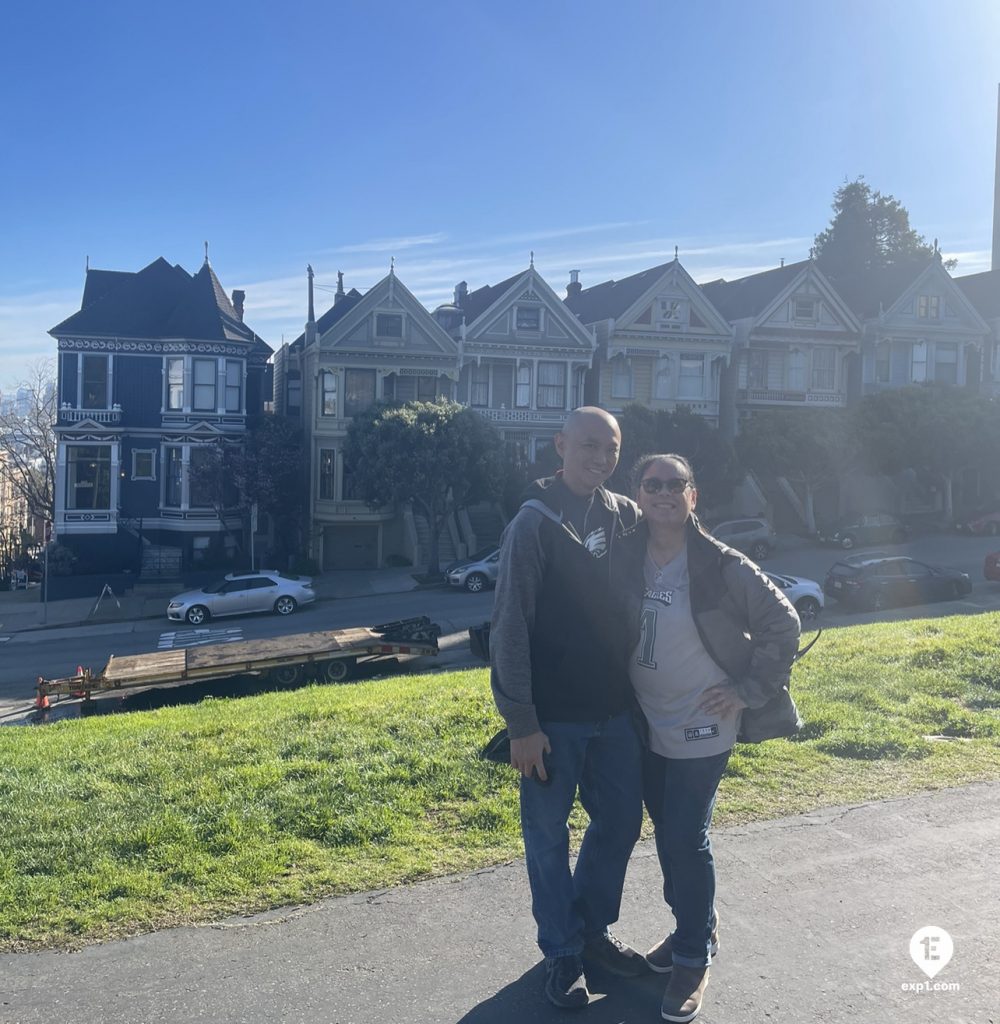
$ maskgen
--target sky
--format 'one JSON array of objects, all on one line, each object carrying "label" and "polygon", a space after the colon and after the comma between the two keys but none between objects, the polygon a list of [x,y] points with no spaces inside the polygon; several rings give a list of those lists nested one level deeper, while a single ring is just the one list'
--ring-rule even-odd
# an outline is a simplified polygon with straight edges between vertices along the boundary
[{"label": "sky", "polygon": [[828,224],[834,189],[859,175],[908,207],[913,227],[959,261],[955,275],[989,270],[1000,56],[1000,4],[994,0],[826,0],[631,0],[381,1],[174,1],[169,4],[53,0],[5,8],[0,83],[0,386],[7,391],[56,350],[48,330],[79,309],[86,268],[137,271],[160,256],[195,273],[209,241],[211,265],[227,290],[246,289],[246,322],[273,347],[300,334],[306,316],[306,264],[316,269],[317,316],[332,303],[337,271],[362,292],[385,276],[394,257],[397,275],[429,309],[449,299],[458,280],[475,290],[534,265],[560,295],[573,268],[585,287],[679,257],[695,280],[730,279],[807,257],[814,236]]}]

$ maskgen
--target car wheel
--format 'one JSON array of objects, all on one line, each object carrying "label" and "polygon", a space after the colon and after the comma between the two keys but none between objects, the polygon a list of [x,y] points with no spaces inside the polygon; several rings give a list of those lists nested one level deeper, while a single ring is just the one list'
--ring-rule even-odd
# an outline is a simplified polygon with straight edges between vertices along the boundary
[{"label": "car wheel", "polygon": [[764,541],[757,541],[752,544],[750,550],[750,557],[756,561],[760,561],[767,557],[770,551],[769,545]]},{"label": "car wheel", "polygon": [[843,537],[840,542],[842,548],[846,550],[852,549],[855,545],[855,538],[849,534]]},{"label": "car wheel", "polygon": [[1000,530],[1000,526],[995,522],[991,522],[988,527],[988,531],[991,536],[996,536]]},{"label": "car wheel", "polygon": [[341,682],[350,678],[353,673],[355,665],[354,659],[338,659],[327,662],[323,668],[322,672],[324,680],[328,682]]},{"label": "car wheel", "polygon": [[794,605],[802,622],[816,620],[820,616],[821,608],[820,603],[815,598],[809,597],[803,597]]},{"label": "car wheel", "polygon": [[967,591],[964,585],[960,583],[956,583],[953,588],[952,599],[960,599],[966,596]]},{"label": "car wheel", "polygon": [[188,609],[185,617],[187,622],[192,625],[196,626],[200,625],[209,618],[209,612],[204,606],[196,605]]},{"label": "car wheel", "polygon": [[903,543],[906,539],[906,532],[901,529],[896,529],[893,533],[893,542],[898,543]]},{"label": "car wheel", "polygon": [[870,605],[872,611],[880,611],[886,608],[888,603],[885,594],[881,591],[876,591],[871,598]]},{"label": "car wheel", "polygon": [[274,606],[274,610],[278,615],[286,616],[294,612],[297,607],[297,603],[292,597],[285,595],[277,599]]},{"label": "car wheel", "polygon": [[488,582],[487,577],[482,573],[476,572],[469,575],[466,580],[464,585],[466,590],[471,593],[479,593],[485,588]]}]

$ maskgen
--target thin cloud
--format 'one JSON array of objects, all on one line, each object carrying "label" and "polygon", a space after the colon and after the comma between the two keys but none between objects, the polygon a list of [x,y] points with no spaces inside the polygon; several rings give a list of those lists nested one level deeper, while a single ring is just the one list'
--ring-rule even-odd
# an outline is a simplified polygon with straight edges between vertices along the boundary
[{"label": "thin cloud", "polygon": [[441,232],[432,234],[408,236],[384,239],[377,239],[365,242],[342,246],[320,251],[321,254],[345,253],[343,254],[377,252],[393,253],[418,247],[438,244],[444,241],[447,236]]}]

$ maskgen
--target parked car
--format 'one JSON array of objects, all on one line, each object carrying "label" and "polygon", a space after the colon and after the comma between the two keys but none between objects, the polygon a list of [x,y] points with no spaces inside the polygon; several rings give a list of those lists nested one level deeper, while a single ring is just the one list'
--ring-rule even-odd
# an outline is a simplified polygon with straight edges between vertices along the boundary
[{"label": "parked car", "polygon": [[959,525],[958,529],[963,532],[967,532],[976,535],[986,535],[995,536],[1000,534],[1000,511],[992,511],[974,517]]},{"label": "parked car", "polygon": [[810,579],[768,572],[767,576],[784,594],[793,605],[798,613],[801,621],[805,622],[814,620],[818,617],[824,606],[824,597],[822,589],[818,582]]},{"label": "parked car", "polygon": [[884,542],[901,543],[909,536],[909,528],[895,516],[887,513],[871,513],[860,515],[846,520],[819,538],[824,542],[836,544],[845,549],[851,549],[857,546]]},{"label": "parked car", "polygon": [[971,592],[972,586],[969,575],[957,569],[930,565],[905,557],[847,559],[835,563],[828,572],[823,587],[825,594],[846,605],[876,611],[889,606],[919,604],[960,598]]},{"label": "parked car", "polygon": [[273,570],[263,570],[255,572],[230,573],[223,579],[199,589],[190,590],[173,597],[168,604],[167,617],[175,621],[186,621],[196,627],[212,617],[220,617],[247,613],[272,611],[281,615],[290,615],[301,605],[312,603],[316,598],[311,578],[292,575]]},{"label": "parked car", "polygon": [[473,562],[477,562],[487,558],[496,552],[498,547],[497,543],[491,543],[473,553],[461,558],[456,559],[446,565],[443,571],[446,576],[450,573]]},{"label": "parked car", "polygon": [[451,585],[465,588],[468,592],[475,593],[480,592],[489,585],[495,584],[498,572],[499,548],[494,546],[486,551],[484,556],[482,552],[476,553],[482,557],[475,556],[450,568],[446,573],[446,578]]},{"label": "parked car", "polygon": [[984,576],[987,580],[1000,581],[1000,551],[996,551],[987,555],[984,562]]},{"label": "parked car", "polygon": [[744,518],[719,523],[711,529],[712,535],[724,544],[742,551],[758,562],[768,556],[773,549],[776,537],[773,529],[765,518]]}]

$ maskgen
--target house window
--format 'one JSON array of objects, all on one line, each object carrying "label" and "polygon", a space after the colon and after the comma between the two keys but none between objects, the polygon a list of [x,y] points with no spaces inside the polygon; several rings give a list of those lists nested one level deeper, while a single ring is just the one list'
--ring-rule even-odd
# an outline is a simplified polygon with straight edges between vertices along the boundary
[{"label": "house window", "polygon": [[573,384],[572,407],[577,408],[583,404],[584,398],[585,375],[586,369],[578,369],[573,376]]},{"label": "house window", "polygon": [[242,412],[242,362],[237,360],[226,360],[225,406],[226,412]]},{"label": "house window", "polygon": [[516,388],[515,403],[518,408],[526,408],[530,406],[531,381],[532,371],[530,365],[526,364],[518,367]]},{"label": "house window", "polygon": [[812,358],[812,390],[830,391],[834,390],[835,374],[836,350],[828,346],[814,348]]},{"label": "house window", "polygon": [[166,363],[166,410],[179,411],[183,409],[184,391],[184,358],[167,358]]},{"label": "house window", "polygon": [[104,355],[84,355],[82,361],[82,376],[81,409],[108,409],[108,357]]},{"label": "house window", "polygon": [[912,344],[911,349],[911,381],[915,383],[922,383],[926,381],[927,377],[927,344],[925,340],[921,340]]},{"label": "house window", "polygon": [[787,367],[787,387],[792,391],[806,392],[806,355],[804,351],[798,349],[794,349],[789,352]]},{"label": "house window", "polygon": [[543,362],[538,363],[538,384],[537,405],[538,409],[566,409],[566,369],[565,364],[557,362]]},{"label": "house window", "polygon": [[416,380],[416,396],[418,401],[433,401],[437,396],[437,378],[432,376],[419,376]]},{"label": "house window", "polygon": [[489,400],[490,368],[489,364],[473,365],[471,369],[470,382],[470,405],[474,407],[488,407]]},{"label": "house window", "polygon": [[72,445],[67,447],[67,467],[66,508],[74,510],[106,510],[110,508],[111,492],[111,446],[82,446]]},{"label": "house window", "polygon": [[217,385],[217,367],[216,360],[204,359],[193,359],[193,409],[197,411],[216,411],[217,407],[216,391]]},{"label": "house window", "polygon": [[922,295],[918,297],[918,317],[924,319],[938,319],[940,301],[939,296],[933,295]]},{"label": "house window", "polygon": [[888,341],[883,341],[877,344],[875,351],[875,383],[889,383],[890,377],[891,353],[891,343]]},{"label": "house window", "polygon": [[670,395],[671,361],[670,356],[668,356],[658,359],[656,363],[654,385],[654,393],[653,397],[656,399],[668,399]]},{"label": "house window", "polygon": [[375,401],[375,370],[347,369],[345,373],[345,416],[352,417],[368,409]]},{"label": "house window", "polygon": [[399,314],[378,313],[375,318],[376,324],[376,336],[383,338],[394,338],[401,339],[403,335],[403,316]]},{"label": "house window", "polygon": [[766,389],[768,385],[768,353],[760,350],[748,350],[747,387],[753,389]]},{"label": "house window", "polygon": [[630,361],[622,355],[611,360],[612,375],[611,380],[611,398],[632,398],[632,366]]},{"label": "house window", "polygon": [[324,500],[334,500],[336,496],[335,490],[336,484],[336,449],[319,449],[319,499]]},{"label": "house window", "polygon": [[209,508],[213,506],[214,489],[212,485],[214,476],[211,472],[211,467],[214,454],[210,447],[192,447],[190,451],[189,474],[189,508]]},{"label": "house window", "polygon": [[679,322],[682,318],[681,301],[672,299],[665,299],[660,301],[660,310],[659,319],[663,321],[674,322]]},{"label": "house window", "polygon": [[680,366],[677,397],[683,399],[704,397],[705,357],[700,354],[682,354],[680,358]]},{"label": "house window", "polygon": [[793,315],[795,320],[800,321],[814,321],[816,318],[816,302],[811,299],[795,299],[793,306]]},{"label": "house window", "polygon": [[957,343],[950,343],[938,342],[935,346],[935,381],[952,384],[957,384]]},{"label": "house window", "polygon": [[541,326],[541,311],[540,307],[523,307],[519,306],[516,310],[516,330],[540,331]]},{"label": "house window", "polygon": [[288,415],[297,416],[301,410],[301,401],[302,387],[299,371],[289,372],[286,382],[286,408]]},{"label": "house window", "polygon": [[132,480],[155,480],[155,451],[151,449],[147,450],[133,449],[132,454]]},{"label": "house window", "polygon": [[164,498],[164,507],[179,508],[182,503],[183,465],[182,448],[178,446],[167,446],[164,451],[164,475],[165,479]]},{"label": "house window", "polygon": [[[337,390],[338,380],[336,372],[327,370],[320,373],[320,412],[323,417],[336,417],[338,413],[338,395]],[[391,379],[387,377],[384,381],[384,385]]]}]

